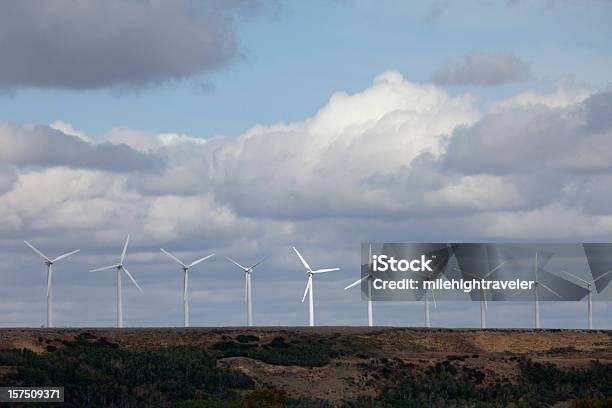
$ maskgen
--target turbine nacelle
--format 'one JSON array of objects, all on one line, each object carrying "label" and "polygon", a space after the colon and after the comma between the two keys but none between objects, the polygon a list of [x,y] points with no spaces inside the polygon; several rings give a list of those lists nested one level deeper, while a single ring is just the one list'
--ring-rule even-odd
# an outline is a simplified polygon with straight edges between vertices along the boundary
[{"label": "turbine nacelle", "polygon": [[128,245],[129,243],[130,236],[128,233],[120,258],[120,262],[116,264],[104,267],[93,269],[88,272],[96,272],[109,270],[116,269],[118,273],[124,272],[137,289],[142,293],[142,289],[134,278],[128,270],[124,265],[124,262]]},{"label": "turbine nacelle", "polygon": [[160,251],[169,257],[181,266],[181,268],[184,272],[188,272],[189,269],[198,264],[214,256],[214,253],[202,258],[200,258],[196,260],[189,264],[186,264],[176,256],[160,247]]}]

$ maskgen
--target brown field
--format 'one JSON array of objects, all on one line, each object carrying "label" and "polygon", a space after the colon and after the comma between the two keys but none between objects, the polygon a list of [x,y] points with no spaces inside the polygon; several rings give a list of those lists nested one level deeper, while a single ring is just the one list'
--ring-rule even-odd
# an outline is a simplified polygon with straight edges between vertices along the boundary
[{"label": "brown field", "polygon": [[[427,367],[450,358],[460,367],[473,368],[486,373],[485,384],[500,379],[513,380],[518,374],[516,356],[525,356],[537,361],[554,363],[560,367],[584,367],[594,360],[612,363],[612,331],[596,330],[509,330],[374,328],[347,327],[269,328],[188,328],[80,329],[0,329],[0,349],[26,348],[43,354],[48,346],[58,346],[84,332],[131,349],[185,345],[202,347],[218,357],[220,365],[241,370],[254,379],[258,385],[284,388],[293,395],[311,396],[332,401],[350,399],[362,394],[373,394],[383,386],[393,382],[393,375],[384,375],[395,366]],[[315,343],[338,348],[341,352],[324,365],[317,367],[271,364],[250,357],[226,357],[212,346],[224,341],[234,341],[240,335],[256,336],[258,344],[267,344],[278,336],[293,344]]]}]

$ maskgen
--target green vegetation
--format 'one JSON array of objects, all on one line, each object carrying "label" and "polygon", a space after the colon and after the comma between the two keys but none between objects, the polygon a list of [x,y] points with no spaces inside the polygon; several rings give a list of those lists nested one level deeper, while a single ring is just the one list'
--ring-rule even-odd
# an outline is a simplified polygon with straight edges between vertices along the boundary
[{"label": "green vegetation", "polygon": [[576,353],[581,351],[577,349],[574,347],[570,346],[568,347],[555,347],[550,349],[546,351],[546,354],[557,355],[555,354],[559,354]]},{"label": "green vegetation", "polygon": [[[519,384],[513,384],[507,381],[498,381],[492,384],[481,385],[486,376],[483,372],[472,368],[455,366],[448,360],[427,369],[423,375],[413,370],[405,372],[400,383],[396,386],[383,390],[373,402],[375,407],[476,407],[480,408],[499,407],[546,407],[557,402],[582,398],[603,398],[612,396],[612,365],[594,361],[588,369],[562,370],[551,364],[543,364],[520,358],[518,362],[522,376]],[[577,407],[590,407],[591,405],[577,405]],[[594,400],[585,400],[587,404]]]},{"label": "green vegetation", "polygon": [[0,366],[9,366],[13,368],[0,378],[0,385],[7,386],[64,386],[67,406],[111,407],[116,406],[144,406],[153,407],[176,406],[178,401],[196,399],[238,400],[238,395],[235,390],[253,387],[253,381],[241,372],[218,368],[216,360],[200,348],[182,346],[144,350],[125,350],[105,339],[83,334],[71,341],[40,355],[28,350],[0,350]]},{"label": "green vegetation", "polygon": [[309,367],[319,367],[327,364],[333,358],[338,356],[341,352],[337,346],[323,338],[315,338],[314,336],[304,339],[288,342],[282,337],[276,337],[268,343],[259,344],[258,338],[252,339],[247,339],[246,336],[238,336],[236,340],[228,339],[224,340],[213,345],[213,350],[219,351],[223,357],[235,357],[239,356],[253,358],[270,364],[279,365],[295,365]]}]

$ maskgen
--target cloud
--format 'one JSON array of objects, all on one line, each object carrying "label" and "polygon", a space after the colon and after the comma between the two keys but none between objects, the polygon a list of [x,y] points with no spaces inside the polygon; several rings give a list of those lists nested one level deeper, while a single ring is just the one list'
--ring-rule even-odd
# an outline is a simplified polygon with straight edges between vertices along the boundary
[{"label": "cloud", "polygon": [[78,137],[80,139],[85,142],[90,143],[94,141],[84,132],[76,129],[69,123],[64,122],[60,120],[55,120],[48,126],[51,128],[59,131],[65,134],[65,135]]},{"label": "cloud", "polygon": [[23,167],[28,166],[38,166],[42,167],[61,166],[80,168],[103,169],[113,172],[140,171],[153,171],[159,169],[163,164],[157,157],[137,151],[124,144],[115,144],[107,143],[95,144],[88,142],[77,136],[70,136],[58,130],[42,125],[31,125],[20,126],[8,124],[0,124],[0,164],[5,164]]},{"label": "cloud", "polygon": [[612,171],[612,123],[610,116],[612,101],[612,93],[606,92],[596,94],[577,104],[561,108],[550,108],[540,105],[529,108],[509,109],[487,115],[474,126],[457,129],[449,144],[445,164],[450,169],[473,173],[500,174],[534,172],[556,172],[560,173],[591,172],[595,173]]},{"label": "cloud", "polygon": [[[241,217],[291,222],[329,217],[351,217],[361,219],[392,219],[396,217],[448,217],[504,211],[531,211],[557,202],[592,213],[605,211],[609,207],[593,180],[596,174],[610,173],[612,165],[609,122],[606,115],[609,93],[599,93],[580,102],[552,108],[541,104],[511,105],[483,114],[477,110],[470,96],[451,96],[433,85],[409,83],[397,71],[389,71],[378,76],[367,90],[349,95],[338,91],[314,116],[300,122],[255,126],[237,138],[220,137],[204,140],[177,134],[156,134],[116,128],[106,136],[109,140],[121,140],[138,150],[160,155],[168,165],[164,172],[129,175],[127,184],[133,191],[152,196],[168,194],[185,197],[206,193]],[[577,189],[597,199],[588,204],[573,194]]]},{"label": "cloud", "polygon": [[[397,71],[388,71],[377,77],[369,89],[350,95],[338,91],[313,117],[301,122],[254,127],[237,138],[217,138],[208,140],[206,144],[186,143],[170,143],[160,148],[159,153],[172,163],[170,171],[160,175],[138,175],[131,185],[158,192],[167,185],[167,192],[187,194],[189,185],[197,191],[210,190],[220,202],[229,203],[236,212],[253,217],[293,218],[314,217],[324,214],[331,215],[367,214],[372,212],[401,213],[411,211],[401,192],[387,194],[384,200],[377,197],[375,188],[366,185],[370,177],[391,175],[410,165],[412,161],[425,154],[438,157],[443,153],[447,135],[458,126],[472,124],[480,117],[470,96],[452,97],[434,86],[416,84],[405,80]],[[141,137],[122,139],[134,146],[143,146]]]},{"label": "cloud", "polygon": [[[126,128],[112,128],[104,135],[105,143],[94,144],[74,135],[73,126],[55,124],[61,131],[44,126],[0,126],[0,256],[5,260],[0,266],[2,310],[25,299],[32,305],[22,313],[0,314],[0,325],[37,324],[44,319],[44,279],[42,266],[21,241],[26,238],[53,255],[79,247],[82,253],[57,268],[58,324],[113,325],[113,277],[83,273],[86,269],[115,262],[127,233],[132,233],[127,265],[145,289],[142,295],[126,288],[126,322],[139,325],[180,324],[182,294],[177,270],[157,249],[161,246],[191,260],[215,251],[216,255],[193,275],[192,321],[196,324],[243,325],[242,276],[222,256],[229,256],[246,263],[271,255],[254,277],[255,323],[304,325],[307,311],[300,302],[305,283],[302,266],[289,248],[296,244],[313,265],[343,268],[317,281],[317,312],[321,323],[362,322],[366,313],[358,292],[348,293],[341,289],[358,275],[359,242],[530,240],[602,241],[612,235],[612,202],[608,188],[612,178],[610,93],[598,92],[559,105],[535,103],[500,105],[497,110],[479,109],[472,95],[451,95],[435,85],[410,82],[395,70],[377,76],[369,87],[356,93],[337,92],[313,115],[297,122],[257,125],[236,137],[217,136],[205,139],[178,133],[159,133]],[[406,320],[404,311],[421,305],[375,305],[376,321],[397,325],[418,324],[420,319]],[[152,171],[118,171],[113,164],[120,154],[130,155],[131,170],[149,169],[150,160],[165,165]],[[439,324],[462,324],[441,310],[435,313]],[[528,316],[511,324],[529,326]],[[71,313],[76,303],[82,313]]]},{"label": "cloud", "polygon": [[0,8],[0,37],[11,41],[0,41],[0,90],[24,87],[83,89],[93,89],[118,86],[142,87],[198,75],[223,68],[240,58],[242,54],[236,32],[237,21],[268,9],[276,9],[276,3],[263,5],[258,0],[243,0],[200,2],[192,0],[165,1],[159,0],[141,0],[86,1],[63,0],[41,3],[34,0],[25,0],[17,2],[3,2]]},{"label": "cloud", "polygon": [[531,90],[520,92],[519,94],[494,102],[490,107],[490,112],[497,112],[508,109],[521,107],[526,108],[541,105],[552,108],[560,108],[576,104],[583,101],[593,94],[596,90],[583,86],[576,85],[572,82],[566,83],[558,83],[553,90],[545,92]]},{"label": "cloud", "polygon": [[4,165],[0,165],[0,195],[4,194],[12,189],[17,179],[17,175],[15,169],[10,166]]},{"label": "cloud", "polygon": [[472,51],[464,56],[462,61],[458,63],[450,63],[440,68],[434,73],[432,78],[434,82],[439,84],[462,85],[481,85],[485,86],[500,85],[524,80],[530,77],[530,68],[529,64],[510,52],[504,51],[492,52],[488,53],[486,52]]}]

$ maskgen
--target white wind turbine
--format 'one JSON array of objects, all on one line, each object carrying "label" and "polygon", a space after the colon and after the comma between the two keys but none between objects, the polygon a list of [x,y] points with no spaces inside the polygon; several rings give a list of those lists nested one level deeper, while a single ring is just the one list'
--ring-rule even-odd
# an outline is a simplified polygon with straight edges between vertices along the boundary
[{"label": "white wind turbine", "polygon": [[[436,302],[434,289],[426,289],[424,295],[424,313],[425,327],[430,329],[431,325],[430,316],[429,298],[429,294],[431,291],[431,296],[434,304],[434,308],[437,308],[437,304]],[[426,275],[420,272],[415,272],[420,275],[424,278],[423,281],[435,281],[435,276]],[[445,278],[442,274],[441,279]]]},{"label": "white wind turbine", "polygon": [[344,290],[347,290],[361,283],[365,280],[368,279],[367,295],[368,303],[367,307],[368,317],[368,326],[372,327],[373,325],[372,295],[372,281],[373,279],[371,262],[372,258],[372,248],[371,243],[369,247],[368,270],[368,274],[351,284],[345,287]]},{"label": "white wind turbine", "polygon": [[563,297],[543,283],[539,281],[538,277],[539,265],[538,256],[538,252],[536,251],[535,257],[534,276],[535,274],[534,287],[535,314],[535,328],[538,329],[540,328],[540,309],[538,291],[538,287],[541,286],[561,299]]},{"label": "white wind turbine", "polygon": [[[425,290],[424,308],[425,324],[427,328],[431,327],[429,308],[429,298],[428,293],[431,292],[432,298],[434,304],[434,308],[437,308],[437,306],[433,289],[431,290]],[[427,279],[430,280],[434,280],[432,279]]]},{"label": "white wind turbine", "polygon": [[177,257],[161,248],[160,249],[161,251],[179,264],[180,264],[184,274],[184,327],[190,327],[189,312],[189,303],[188,280],[188,273],[190,268],[214,256],[214,253],[202,258],[196,260],[188,265],[184,263]]},{"label": "white wind turbine", "polygon": [[123,319],[122,296],[122,272],[124,272],[140,292],[143,291],[134,278],[123,264],[125,257],[130,237],[129,233],[125,242],[119,263],[114,265],[98,268],[89,271],[94,272],[116,269],[117,279],[117,327],[122,328],[123,326]]},{"label": "white wind turbine", "polygon": [[51,259],[27,241],[23,242],[33,251],[44,259],[44,263],[47,267],[47,289],[46,293],[47,301],[47,322],[46,327],[50,328],[53,327],[52,299],[53,292],[52,287],[52,267],[54,263],[58,261],[66,258],[79,252],[78,249],[74,251],[66,253],[55,258],[56,259]]},{"label": "white wind turbine", "polygon": [[241,269],[245,272],[245,301],[247,308],[247,324],[250,328],[253,324],[252,311],[252,293],[251,278],[251,274],[255,267],[262,263],[266,258],[264,258],[252,265],[248,267],[242,265],[236,261],[228,257],[225,258]]},{"label": "white wind turbine", "polygon": [[[534,297],[535,326],[536,330],[540,328],[540,313],[539,294],[538,290],[540,286],[556,296],[560,299],[564,299],[561,295],[539,280],[538,274],[539,270],[539,254],[536,250],[535,256],[533,289]],[[517,290],[512,294],[507,298],[509,299],[521,293],[521,290]]]},{"label": "white wind turbine", "polygon": [[573,274],[563,269],[563,272],[572,277],[580,281],[585,284],[588,292],[587,316],[588,326],[589,330],[593,329],[593,319],[592,298],[592,287],[598,280],[611,273],[612,273],[612,270],[606,272],[595,279],[590,281],[588,281]]},{"label": "white wind turbine", "polygon": [[[486,309],[488,308],[487,301],[486,296],[487,298],[487,290],[483,288],[480,291],[481,320],[481,327],[482,329],[486,328]],[[455,268],[455,270],[459,271],[466,275],[468,275],[476,279],[486,279],[504,264],[506,262],[502,262],[502,263],[498,265],[494,268],[487,272],[484,276],[480,277],[468,272],[464,271],[459,268]]]},{"label": "white wind turbine", "polygon": [[324,269],[312,270],[312,269],[300,253],[294,246],[292,248],[306,269],[306,273],[308,277],[307,283],[303,297],[302,302],[304,302],[307,294],[309,295],[309,326],[314,326],[314,314],[313,291],[314,291],[313,284],[313,275],[316,274],[330,272],[339,270],[341,268],[328,268]]}]

